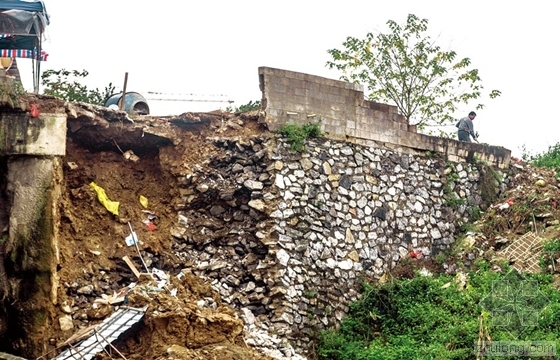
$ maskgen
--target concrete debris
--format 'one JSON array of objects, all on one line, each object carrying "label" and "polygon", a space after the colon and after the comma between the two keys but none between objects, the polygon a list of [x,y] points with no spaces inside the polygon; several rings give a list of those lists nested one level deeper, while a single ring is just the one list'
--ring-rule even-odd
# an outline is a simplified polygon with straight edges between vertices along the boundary
[{"label": "concrete debris", "polygon": [[134,162],[136,162],[140,160],[140,159],[137,155],[136,156],[132,150],[127,150],[127,151],[123,153],[123,157],[127,160]]},{"label": "concrete debris", "polygon": [[66,331],[70,330],[74,328],[72,317],[69,315],[65,315],[59,318],[59,324],[62,331]]}]

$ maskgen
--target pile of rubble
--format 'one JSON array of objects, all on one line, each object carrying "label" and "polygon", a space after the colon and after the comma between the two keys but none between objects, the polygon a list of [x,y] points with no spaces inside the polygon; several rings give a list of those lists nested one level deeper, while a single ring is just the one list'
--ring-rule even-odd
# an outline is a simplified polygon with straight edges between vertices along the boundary
[{"label": "pile of rubble", "polygon": [[[173,119],[174,125],[167,119],[129,124],[124,132],[118,129],[120,125],[109,121],[107,129],[95,136],[96,127],[72,123],[70,127],[78,132],[68,144],[68,155],[65,161],[65,186],[61,212],[61,256],[59,302],[56,328],[62,332],[52,332],[50,343],[55,350],[46,357],[61,356],[89,336],[104,334],[100,329],[120,309],[146,309],[142,319],[126,330],[113,347],[128,358],[162,357],[192,359],[301,358],[284,338],[259,316],[255,303],[271,303],[264,295],[265,279],[276,276],[267,269],[260,275],[236,279],[231,276],[218,284],[213,276],[227,269],[245,270],[247,265],[256,269],[269,252],[260,235],[267,224],[259,222],[266,218],[258,208],[259,192],[272,181],[254,174],[265,172],[263,161],[266,137],[247,136],[234,143],[216,138],[206,141],[205,132],[222,132],[233,129],[237,132],[254,132],[251,124],[240,129],[241,120],[227,120],[224,127],[221,115],[207,114],[203,116],[185,116]],[[252,150],[232,164],[226,159],[211,156],[217,149],[220,153],[231,146],[245,146]],[[230,244],[238,253],[234,259],[229,252],[220,257],[196,259],[187,249],[209,255],[222,250],[223,243]],[[168,137],[176,145],[157,147],[158,140],[149,134]],[[227,203],[237,209],[228,220],[222,205]],[[244,283],[248,292],[236,294],[232,287]],[[245,311],[233,311],[234,304],[245,304]],[[105,143],[112,143],[116,151],[104,151]],[[119,202],[118,212],[112,210],[111,201]],[[202,175],[210,182],[198,182],[196,177]],[[107,202],[102,202],[98,192],[102,189]],[[137,135],[144,144],[134,146]],[[131,222],[136,236],[131,237]],[[218,188],[211,182],[221,182]],[[267,290],[267,297],[275,295]]]},{"label": "pile of rubble", "polygon": [[[87,358],[96,354],[90,343],[98,343],[109,352],[113,351],[125,355],[128,359],[154,358],[163,357],[179,359],[204,359],[219,354],[226,359],[237,359],[241,355],[254,359],[268,359],[247,345],[259,345],[257,341],[250,338],[244,338],[244,324],[233,309],[222,304],[219,295],[199,278],[185,270],[174,276],[162,271],[155,269],[150,273],[140,273],[137,281],[122,289],[96,297],[90,289],[81,288],[80,295],[85,298],[85,305],[67,304],[62,306],[63,310],[70,313],[59,318],[60,326],[64,331],[72,331],[74,319],[88,320],[96,325],[85,327],[76,332],[64,342],[57,344],[59,350],[68,349],[57,355],[56,359]],[[115,330],[116,325],[104,326],[102,320],[112,319],[120,309],[131,309],[143,313],[127,326],[122,325]],[[114,329],[110,333],[114,339],[120,336],[119,341],[112,344],[108,341],[110,336],[104,336],[103,328]],[[267,345],[256,336],[264,349]],[[88,343],[87,338],[95,339]]]},{"label": "pile of rubble", "polygon": [[[551,263],[549,270],[543,269],[541,262],[544,244],[553,240],[560,240],[560,179],[554,170],[535,167],[518,159],[514,159],[503,179],[497,179],[507,186],[500,195],[500,199],[480,214],[480,218],[470,226],[466,236],[454,246],[458,252],[457,256],[459,260],[469,267],[478,259],[482,258],[494,262],[496,270],[500,269],[497,262],[506,260],[513,268],[519,271],[536,273],[550,270],[556,274],[560,268]],[[446,272],[453,273],[458,270],[458,265],[447,263],[442,265]],[[560,253],[555,253],[555,257],[560,259]]]}]

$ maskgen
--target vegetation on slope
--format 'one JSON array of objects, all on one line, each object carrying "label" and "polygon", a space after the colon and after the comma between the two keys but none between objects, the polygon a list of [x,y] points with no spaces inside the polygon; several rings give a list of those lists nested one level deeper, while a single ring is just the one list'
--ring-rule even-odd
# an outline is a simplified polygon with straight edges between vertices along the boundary
[{"label": "vegetation on slope", "polygon": [[542,153],[532,154],[529,153],[524,149],[522,157],[525,161],[529,162],[535,166],[540,167],[544,167],[556,170],[557,177],[560,177],[560,142],[552,146],[549,146],[548,150]]},{"label": "vegetation on slope", "polygon": [[560,347],[560,293],[552,285],[554,280],[551,274],[524,275],[523,281],[536,281],[539,285],[541,296],[535,297],[533,303],[525,303],[515,310],[538,309],[538,326],[526,327],[521,334],[514,333],[520,328],[513,318],[510,326],[495,326],[492,321],[492,312],[499,306],[510,306],[511,299],[503,299],[503,303],[495,303],[501,297],[491,291],[502,281],[509,281],[509,267],[505,267],[503,273],[491,271],[490,264],[480,261],[478,270],[468,272],[468,283],[462,291],[460,283],[450,275],[424,276],[417,274],[414,278],[394,280],[381,285],[365,284],[361,299],[351,305],[348,317],[343,320],[339,329],[322,332],[318,353],[320,358],[338,360],[365,359],[393,360],[402,359],[475,359],[475,346],[480,340],[505,341],[553,341]]},{"label": "vegetation on slope", "polygon": [[[464,268],[454,276],[443,274],[426,275],[418,272],[411,278],[391,278],[383,284],[364,283],[360,300],[352,304],[347,317],[343,320],[338,329],[331,329],[321,333],[317,355],[322,359],[343,360],[366,359],[386,360],[401,359],[482,359],[481,354],[477,354],[474,347],[498,341],[516,342],[550,341],[560,350],[560,296],[557,269],[550,274],[551,264],[555,262],[560,245],[560,239],[556,238],[544,243],[544,254],[541,260],[542,274],[519,274],[505,262],[491,263],[479,258],[470,269]],[[534,166],[551,168],[560,174],[560,143],[543,153],[527,158]],[[492,216],[484,217],[483,221],[492,221]],[[527,356],[512,356],[511,358],[522,359]],[[532,202],[536,193],[525,201]],[[481,226],[497,228],[489,223]],[[556,234],[560,225],[553,225]],[[506,322],[499,316],[506,313]],[[503,293],[504,288],[515,290]],[[530,190],[532,183],[525,186]]]},{"label": "vegetation on slope", "polygon": [[308,138],[316,138],[322,136],[319,124],[315,123],[308,123],[303,125],[293,124],[286,124],[276,132],[286,138],[290,144],[290,148],[292,151],[301,152],[305,151],[305,140]]}]

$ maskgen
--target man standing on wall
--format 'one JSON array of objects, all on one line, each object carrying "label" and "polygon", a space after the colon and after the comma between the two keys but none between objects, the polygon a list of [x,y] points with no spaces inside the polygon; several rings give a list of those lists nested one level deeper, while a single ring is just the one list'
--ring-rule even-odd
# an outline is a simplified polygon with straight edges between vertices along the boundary
[{"label": "man standing on wall", "polygon": [[468,115],[468,117],[461,118],[456,125],[458,129],[458,140],[461,141],[471,142],[470,137],[472,137],[476,142],[477,134],[475,134],[472,120],[476,117],[476,113],[472,110]]}]

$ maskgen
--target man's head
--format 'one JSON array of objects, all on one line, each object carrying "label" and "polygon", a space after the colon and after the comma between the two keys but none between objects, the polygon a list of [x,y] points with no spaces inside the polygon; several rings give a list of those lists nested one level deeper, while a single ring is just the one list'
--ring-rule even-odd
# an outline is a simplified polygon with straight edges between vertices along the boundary
[{"label": "man's head", "polygon": [[476,113],[473,111],[471,111],[468,115],[471,120],[472,120],[476,117]]}]

